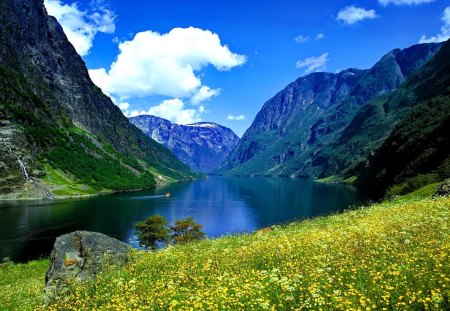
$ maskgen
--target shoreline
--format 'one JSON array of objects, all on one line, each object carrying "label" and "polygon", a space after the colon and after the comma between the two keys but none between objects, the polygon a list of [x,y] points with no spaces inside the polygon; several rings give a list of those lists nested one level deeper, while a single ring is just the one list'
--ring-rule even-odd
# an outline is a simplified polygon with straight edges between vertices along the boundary
[{"label": "shoreline", "polygon": [[207,178],[207,176],[203,177],[201,176],[197,178],[190,178],[175,180],[166,181],[162,182],[158,178],[158,180],[154,187],[150,188],[144,188],[124,190],[105,190],[97,193],[87,194],[65,195],[57,195],[51,194],[54,196],[51,198],[40,196],[35,196],[13,197],[9,198],[4,196],[8,196],[20,193],[20,191],[16,192],[9,193],[4,195],[0,195],[0,203],[5,202],[16,202],[39,201],[49,201],[69,199],[80,199],[89,198],[97,196],[115,194],[120,193],[135,192],[147,190],[154,190],[166,185],[174,183],[188,181],[192,181],[200,179]]}]

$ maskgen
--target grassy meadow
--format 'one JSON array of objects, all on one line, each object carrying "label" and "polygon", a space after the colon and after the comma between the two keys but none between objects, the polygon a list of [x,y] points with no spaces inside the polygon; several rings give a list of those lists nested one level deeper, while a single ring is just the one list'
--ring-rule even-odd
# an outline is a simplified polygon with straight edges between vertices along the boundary
[{"label": "grassy meadow", "polygon": [[5,264],[0,266],[0,310],[138,310],[446,310],[450,309],[450,197],[437,199],[405,200],[400,199],[334,215],[261,230],[253,234],[224,237],[219,239],[207,240],[182,246],[175,246],[155,253],[139,251],[133,253],[131,262],[128,266],[103,273],[94,282],[72,286],[70,294],[47,306],[42,306],[43,279],[48,262],[44,260],[22,265]]}]

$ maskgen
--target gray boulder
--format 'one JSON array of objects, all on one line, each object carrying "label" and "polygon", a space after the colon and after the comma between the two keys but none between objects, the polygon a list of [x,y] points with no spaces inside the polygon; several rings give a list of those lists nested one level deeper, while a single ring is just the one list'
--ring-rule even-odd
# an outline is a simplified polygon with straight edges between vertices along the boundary
[{"label": "gray boulder", "polygon": [[438,187],[437,191],[433,196],[433,197],[444,196],[450,196],[450,179],[448,180],[446,180],[443,184]]},{"label": "gray boulder", "polygon": [[50,256],[51,263],[46,275],[46,295],[49,300],[57,296],[65,291],[69,283],[76,282],[82,282],[94,278],[96,274],[108,267],[123,265],[128,261],[128,254],[132,248],[129,245],[110,237],[100,233],[83,231],[76,231],[71,233],[63,235],[57,238],[53,249]]}]

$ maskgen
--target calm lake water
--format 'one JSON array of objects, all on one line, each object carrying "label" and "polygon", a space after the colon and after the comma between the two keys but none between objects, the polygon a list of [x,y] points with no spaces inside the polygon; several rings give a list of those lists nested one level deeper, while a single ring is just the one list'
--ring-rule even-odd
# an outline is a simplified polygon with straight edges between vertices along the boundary
[{"label": "calm lake water", "polygon": [[[229,234],[249,232],[275,224],[281,224],[297,220],[340,211],[363,201],[362,197],[355,188],[342,185],[317,183],[307,179],[251,177],[210,177],[202,180],[171,184],[155,190],[99,196],[85,199],[23,202],[0,202],[0,259],[7,257],[15,261],[26,261],[48,255],[57,236],[77,230],[87,230],[101,232],[136,246],[138,245],[134,230],[134,224],[152,215],[159,214],[167,218],[170,223],[182,218],[191,216],[203,226],[204,231],[208,237],[217,237]],[[169,198],[153,196],[169,192],[173,195]]]}]

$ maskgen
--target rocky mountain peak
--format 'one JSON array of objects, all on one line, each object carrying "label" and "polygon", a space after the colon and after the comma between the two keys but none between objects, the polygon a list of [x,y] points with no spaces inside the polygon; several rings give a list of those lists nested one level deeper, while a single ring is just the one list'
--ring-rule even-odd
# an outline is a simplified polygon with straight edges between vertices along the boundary
[{"label": "rocky mountain peak", "polygon": [[147,135],[167,147],[182,161],[187,164],[193,169],[197,171],[208,173],[219,167],[232,149],[238,143],[239,139],[231,129],[212,122],[202,122],[184,125],[174,124],[165,119],[150,115],[142,115],[133,117],[129,120]]}]

